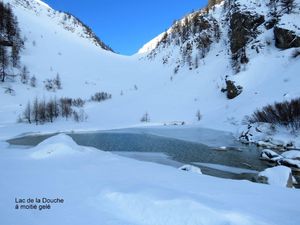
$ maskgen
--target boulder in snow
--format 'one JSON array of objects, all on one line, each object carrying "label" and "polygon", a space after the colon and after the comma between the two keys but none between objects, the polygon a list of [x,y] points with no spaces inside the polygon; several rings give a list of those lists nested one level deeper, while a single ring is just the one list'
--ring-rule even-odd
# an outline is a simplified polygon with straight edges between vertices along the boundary
[{"label": "boulder in snow", "polygon": [[300,160],[300,151],[298,150],[289,150],[291,151],[287,151],[281,154],[284,158],[291,159]]},{"label": "boulder in snow", "polygon": [[300,161],[298,160],[283,158],[277,161],[279,165],[281,165],[289,167],[295,170],[300,170]]},{"label": "boulder in snow", "polygon": [[285,166],[275,166],[277,167],[269,168],[259,173],[258,176],[257,181],[261,183],[277,186],[285,187],[289,187],[292,188],[293,186],[293,184],[294,178],[293,178],[291,169]]},{"label": "boulder in snow", "polygon": [[237,85],[236,85],[234,81],[228,80],[226,80],[226,84],[227,88],[226,87],[227,94],[227,98],[229,99],[233,99],[242,93],[243,88],[241,87],[243,86]]},{"label": "boulder in snow", "polygon": [[276,162],[281,159],[282,159],[282,156],[281,156],[275,152],[271,150],[267,149],[266,149],[262,150],[262,151],[260,155],[261,159],[269,161]]},{"label": "boulder in snow", "polygon": [[274,30],[275,40],[276,40],[275,44],[277,48],[286,49],[296,47],[300,47],[300,37],[296,35],[294,31],[293,31],[278,27],[275,27]]},{"label": "boulder in snow", "polygon": [[189,165],[185,165],[179,168],[179,170],[181,170],[194,173],[202,174],[202,172],[200,168],[195,166]]}]

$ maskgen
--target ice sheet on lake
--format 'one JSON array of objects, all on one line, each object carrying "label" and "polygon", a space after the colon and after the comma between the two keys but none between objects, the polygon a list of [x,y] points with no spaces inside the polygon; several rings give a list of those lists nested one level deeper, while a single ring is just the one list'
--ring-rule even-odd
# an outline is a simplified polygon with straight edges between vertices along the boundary
[{"label": "ice sheet on lake", "polygon": [[122,156],[135,159],[142,161],[152,162],[161,164],[166,165],[172,166],[177,168],[183,165],[183,163],[178,162],[171,159],[169,157],[167,154],[158,152],[121,152],[117,151],[119,152],[112,152],[121,156]]},{"label": "ice sheet on lake", "polygon": [[203,163],[197,162],[192,163],[201,167],[202,166],[218,170],[226,172],[234,173],[235,174],[252,173],[258,173],[258,171],[254,170],[241,168],[228,166],[223,165],[219,164]]},{"label": "ice sheet on lake", "polygon": [[157,127],[152,127],[134,128],[119,130],[121,132],[125,131],[127,132],[142,133],[155,135],[169,138],[173,138],[181,140],[204,144],[213,147],[222,147],[226,146],[235,147],[239,147],[242,145],[238,142],[237,142],[232,133],[223,131],[219,131],[211,129],[203,128],[192,126],[180,126],[176,127],[172,126],[173,127],[165,126],[161,126]]}]

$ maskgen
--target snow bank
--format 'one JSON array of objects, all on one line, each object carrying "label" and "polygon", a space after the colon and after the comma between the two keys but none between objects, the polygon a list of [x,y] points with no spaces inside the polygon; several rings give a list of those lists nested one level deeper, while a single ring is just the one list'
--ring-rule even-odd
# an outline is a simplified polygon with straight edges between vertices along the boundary
[{"label": "snow bank", "polygon": [[254,224],[259,225],[263,223],[245,215],[228,211],[219,210],[215,208],[212,208],[190,197],[186,198],[172,196],[171,198],[167,192],[163,190],[160,197],[154,194],[141,192],[134,193],[110,192],[104,193],[102,197],[104,201],[108,202],[110,207],[118,212],[123,217],[130,221],[130,224],[151,225],[197,225],[201,224],[206,225],[222,225],[226,224],[235,225],[249,225]]},{"label": "snow bank", "polygon": [[298,150],[290,150],[292,151],[288,151],[281,154],[283,157],[290,159],[296,159],[300,160],[300,151]]},{"label": "snow bank", "polygon": [[[42,220],[43,225],[66,224],[63,218],[68,215],[67,224],[77,225],[87,224],[92,225],[125,225],[129,224],[142,225],[221,225],[225,224],[238,225],[261,225],[265,224],[280,225],[289,225],[300,224],[298,203],[300,199],[299,191],[257,184],[249,182],[220,179],[203,175],[199,176],[189,173],[181,172],[172,167],[138,161],[122,157],[98,150],[89,149],[89,154],[74,154],[87,148],[77,146],[70,137],[63,135],[58,135],[48,139],[35,148],[29,149],[9,149],[9,151],[0,151],[0,181],[0,207],[1,211],[0,224],[40,225]],[[36,210],[15,210],[15,198],[40,198],[38,197],[54,198],[64,198],[64,204],[51,204],[51,209],[42,211]],[[36,160],[36,158],[48,158],[48,160]],[[283,171],[285,177],[287,172]]]},{"label": "snow bank", "polygon": [[9,144],[6,142],[0,141],[0,150],[7,148]]},{"label": "snow bank", "polygon": [[295,34],[299,36],[300,34],[300,29],[299,14],[284,14],[280,19],[279,23],[279,27],[289,30],[295,31],[294,32]]},{"label": "snow bank", "polygon": [[283,150],[296,148],[296,149],[300,148],[300,134],[295,134],[288,128],[281,126],[274,126],[268,123],[254,123],[249,125],[240,127],[240,134],[239,138],[242,142],[247,143],[254,143],[262,147],[273,149]]},{"label": "snow bank", "polygon": [[32,155],[30,156],[34,159],[42,159],[46,158],[64,156],[74,154],[85,151],[84,150],[84,148],[77,145],[70,136],[64,134],[60,134],[47,139],[32,149],[33,151]]},{"label": "snow bank", "polygon": [[278,167],[269,168],[259,173],[259,177],[264,178],[262,177],[266,178],[265,182],[271,185],[283,187],[292,187],[293,179],[291,172],[291,169],[285,166],[276,166]]},{"label": "snow bank", "polygon": [[179,170],[186,171],[194,173],[202,174],[202,172],[200,168],[195,166],[189,165],[184,165],[180,167]]}]

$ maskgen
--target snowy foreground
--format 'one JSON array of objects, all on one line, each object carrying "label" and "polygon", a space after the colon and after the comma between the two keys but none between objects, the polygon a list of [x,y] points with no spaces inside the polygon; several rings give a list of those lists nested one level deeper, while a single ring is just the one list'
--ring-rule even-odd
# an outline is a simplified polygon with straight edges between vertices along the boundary
[{"label": "snowy foreground", "polygon": [[[26,225],[80,225],[84,224],[119,225],[147,224],[152,225],[198,225],[202,224],[209,225],[225,224],[240,225],[253,224],[257,225],[262,224],[294,225],[300,224],[299,209],[300,194],[299,190],[252,183],[247,181],[241,181],[227,180],[179,170],[171,167],[150,163],[141,162],[91,148],[79,146],[69,137],[62,134],[51,138],[31,149],[20,149],[8,148],[5,144],[1,144],[0,159],[0,224],[11,225],[21,224]],[[43,198],[56,199],[53,203],[36,203],[39,199],[43,202]],[[34,199],[34,203],[26,203],[28,198]],[[25,209],[21,207],[30,207],[34,209]],[[15,209],[16,205],[22,209]]]}]

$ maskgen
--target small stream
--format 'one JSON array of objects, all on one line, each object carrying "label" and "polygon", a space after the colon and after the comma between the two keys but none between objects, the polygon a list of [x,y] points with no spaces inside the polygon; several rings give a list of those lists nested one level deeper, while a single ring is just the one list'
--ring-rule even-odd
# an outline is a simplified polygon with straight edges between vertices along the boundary
[{"label": "small stream", "polygon": [[[83,133],[68,133],[78,145],[91,146],[106,151],[114,152],[120,155],[144,161],[148,161],[178,167],[184,164],[191,164],[200,167],[203,173],[208,175],[225,178],[253,180],[257,172],[265,169],[269,166],[263,161],[259,160],[260,150],[255,146],[245,146],[236,141],[232,136],[227,133],[215,133],[209,130],[210,134],[204,129],[198,129],[191,132],[196,139],[199,135],[199,141],[204,143],[194,142],[192,139],[187,141],[183,138],[182,130],[178,129],[168,131],[165,129],[162,130],[142,128],[128,129],[112,131],[89,132]],[[35,135],[20,137],[7,141],[12,145],[34,146],[51,136],[56,134],[50,135]],[[176,138],[171,139],[170,131]],[[184,134],[189,136],[188,129]]]}]

